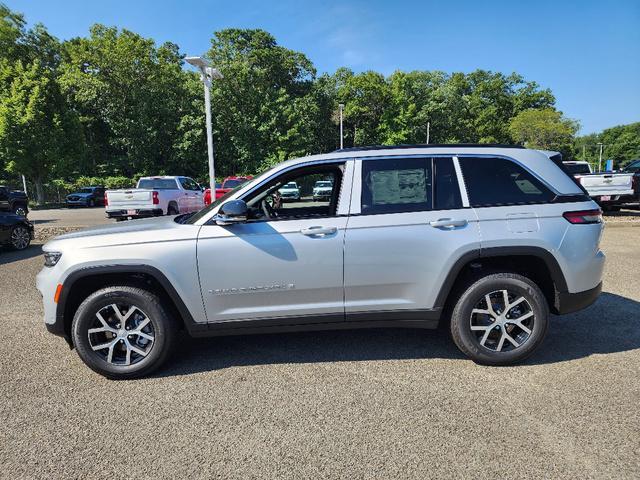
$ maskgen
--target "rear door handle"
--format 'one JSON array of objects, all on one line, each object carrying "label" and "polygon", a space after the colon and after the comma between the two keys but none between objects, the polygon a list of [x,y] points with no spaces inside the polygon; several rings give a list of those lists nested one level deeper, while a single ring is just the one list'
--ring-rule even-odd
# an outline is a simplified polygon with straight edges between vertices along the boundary
[{"label": "rear door handle", "polygon": [[443,218],[435,221],[431,221],[429,224],[433,227],[438,228],[446,228],[461,227],[467,225],[467,220],[461,219],[463,220],[457,220],[449,218]]},{"label": "rear door handle", "polygon": [[326,235],[333,234],[337,232],[337,227],[310,226],[310,227],[301,229],[300,232],[304,235],[309,236],[322,235]]}]

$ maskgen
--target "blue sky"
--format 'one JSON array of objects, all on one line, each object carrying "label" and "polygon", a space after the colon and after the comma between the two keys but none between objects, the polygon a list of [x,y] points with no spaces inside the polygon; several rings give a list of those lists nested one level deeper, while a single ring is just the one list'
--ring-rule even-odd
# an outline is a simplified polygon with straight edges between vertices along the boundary
[{"label": "blue sky", "polygon": [[197,0],[168,1],[132,0],[2,0],[12,9],[25,13],[29,23],[42,22],[61,40],[87,34],[90,24],[101,23],[129,29],[160,42],[172,40],[187,54],[201,54],[208,49],[212,31],[228,27],[262,28],[272,33],[281,45],[303,52],[313,61],[319,72],[332,72],[341,65],[357,71],[373,69],[388,75],[395,70],[433,70],[468,72],[479,68],[508,73],[515,71],[553,90],[559,110],[582,123],[582,133],[589,133],[620,124],[640,121],[640,0],[470,1],[350,1],[240,1],[228,2]]}]

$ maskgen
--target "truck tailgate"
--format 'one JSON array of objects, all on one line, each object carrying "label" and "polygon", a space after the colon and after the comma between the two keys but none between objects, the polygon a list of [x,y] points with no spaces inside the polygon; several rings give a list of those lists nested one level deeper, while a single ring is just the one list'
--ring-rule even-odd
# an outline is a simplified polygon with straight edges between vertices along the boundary
[{"label": "truck tailgate", "polygon": [[602,174],[581,175],[576,177],[585,188],[591,196],[610,195],[629,195],[633,193],[632,182],[633,174],[618,174],[606,173]]},{"label": "truck tailgate", "polygon": [[145,189],[131,189],[127,190],[109,190],[106,192],[108,203],[107,210],[133,209],[148,208],[153,207],[153,190]]}]

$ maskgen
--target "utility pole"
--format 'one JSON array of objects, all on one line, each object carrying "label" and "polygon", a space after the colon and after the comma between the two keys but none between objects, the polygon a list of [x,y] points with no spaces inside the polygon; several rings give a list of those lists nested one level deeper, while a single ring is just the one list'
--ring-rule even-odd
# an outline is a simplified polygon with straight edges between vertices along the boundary
[{"label": "utility pole", "polygon": [[429,144],[430,142],[430,122],[427,122],[427,137],[426,144]]},{"label": "utility pole", "polygon": [[596,144],[600,146],[599,158],[598,171],[601,172],[602,170],[602,164],[603,150],[604,144],[600,142]]},{"label": "utility pole", "polygon": [[23,191],[28,195],[27,189],[26,180],[24,175],[21,175],[23,184]]},{"label": "utility pole", "polygon": [[210,93],[211,83],[213,79],[222,79],[223,76],[217,69],[210,67],[206,59],[202,57],[186,57],[185,61],[199,69],[201,74],[201,79],[204,85],[206,127],[210,184],[211,191],[215,193],[215,174],[214,159],[213,142],[211,118],[211,110]]},{"label": "utility pole", "polygon": [[344,149],[343,140],[343,114],[344,104],[340,103],[339,106],[340,126],[340,149]]}]

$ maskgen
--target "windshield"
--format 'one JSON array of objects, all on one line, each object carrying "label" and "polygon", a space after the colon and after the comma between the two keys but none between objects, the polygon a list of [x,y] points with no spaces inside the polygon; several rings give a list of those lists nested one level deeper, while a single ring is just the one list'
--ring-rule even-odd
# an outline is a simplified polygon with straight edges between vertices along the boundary
[{"label": "windshield", "polygon": [[332,186],[331,182],[327,181],[318,181],[315,186],[318,187],[330,187]]},{"label": "windshield", "polygon": [[290,189],[294,189],[298,188],[296,183],[292,182],[285,184],[283,188]]},{"label": "windshield", "polygon": [[177,187],[175,179],[168,179],[152,178],[147,179],[140,179],[139,183],[137,188],[144,189],[152,189],[156,190],[165,189],[177,189]]},{"label": "windshield", "polygon": [[78,190],[78,193],[93,193],[93,189],[89,188],[82,188]]},{"label": "windshield", "polygon": [[565,163],[565,167],[570,173],[574,175],[577,174],[586,174],[590,173],[590,170],[588,164],[575,164]]}]

